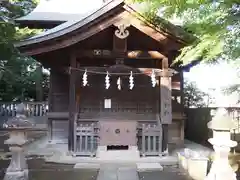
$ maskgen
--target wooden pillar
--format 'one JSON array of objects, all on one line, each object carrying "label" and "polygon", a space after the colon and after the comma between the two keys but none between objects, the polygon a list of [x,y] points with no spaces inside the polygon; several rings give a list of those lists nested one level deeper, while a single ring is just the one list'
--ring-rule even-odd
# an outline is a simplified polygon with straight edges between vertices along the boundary
[{"label": "wooden pillar", "polygon": [[75,141],[74,143],[75,135],[75,125],[77,117],[76,100],[76,86],[77,74],[77,70],[73,68],[77,68],[77,63],[75,54],[72,54],[70,60],[69,77],[69,124],[68,141],[68,148],[69,152],[73,152],[75,151],[74,147]]},{"label": "wooden pillar", "polygon": [[43,102],[43,89],[42,85],[43,77],[42,69],[42,65],[38,64],[40,65],[37,65],[36,72],[37,76],[36,83],[36,100],[41,102],[42,100]]},{"label": "wooden pillar", "polygon": [[180,100],[181,102],[180,101],[181,105],[184,105],[184,81],[183,72],[181,69],[180,76],[180,86],[181,98]]},{"label": "wooden pillar", "polygon": [[168,133],[169,125],[167,124],[162,124],[162,151],[164,155],[168,153]]},{"label": "wooden pillar", "polygon": [[185,124],[185,120],[184,118],[181,122],[181,130],[180,137],[181,141],[180,144],[184,144],[184,136]]},{"label": "wooden pillar", "polygon": [[161,105],[161,110],[160,114],[161,118],[161,122],[163,127],[163,141],[162,148],[163,152],[167,152],[168,148],[168,132],[169,124],[173,123],[172,122],[172,95],[171,78],[172,74],[168,71],[168,59],[166,58],[165,57],[162,61],[162,68],[163,72],[160,81],[160,87]]},{"label": "wooden pillar", "polygon": [[[48,100],[48,112],[53,112],[53,71],[54,70],[50,69],[50,74],[49,85]],[[49,142],[52,141],[52,119],[48,118],[47,120],[48,130],[48,140]]]},{"label": "wooden pillar", "polygon": [[48,135],[47,133],[48,137],[48,141],[51,142],[53,137],[52,134],[52,119],[49,119],[48,117]]},{"label": "wooden pillar", "polygon": [[51,67],[50,71],[49,84],[48,100],[48,111],[51,112],[53,111],[53,70]]}]

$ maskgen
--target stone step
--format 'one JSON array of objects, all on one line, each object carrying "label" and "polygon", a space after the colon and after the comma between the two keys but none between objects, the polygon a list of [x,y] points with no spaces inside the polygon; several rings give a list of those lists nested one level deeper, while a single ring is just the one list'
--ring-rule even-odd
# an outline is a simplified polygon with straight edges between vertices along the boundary
[{"label": "stone step", "polygon": [[139,159],[140,156],[139,151],[133,150],[114,150],[112,151],[100,151],[97,153],[97,157],[101,158],[99,159],[110,160],[116,160],[114,159],[118,160],[119,158],[119,160],[128,159],[126,160],[133,159]]},{"label": "stone step", "polygon": [[109,164],[105,165],[102,165],[99,172],[97,179],[98,180],[139,180],[138,174],[137,171],[136,166],[124,166]]},{"label": "stone step", "polygon": [[101,167],[99,172],[98,175],[97,180],[118,180],[117,175],[117,168],[115,167],[108,166],[105,166]]},{"label": "stone step", "polygon": [[117,177],[118,175],[118,180],[139,180],[139,178],[136,167],[121,167],[120,169],[119,167],[117,174],[118,174]]},{"label": "stone step", "polygon": [[96,163],[77,163],[74,165],[74,169],[100,169],[100,164]]},{"label": "stone step", "polygon": [[162,171],[163,169],[163,167],[159,164],[161,163],[137,163],[137,170],[138,172],[151,171]]}]

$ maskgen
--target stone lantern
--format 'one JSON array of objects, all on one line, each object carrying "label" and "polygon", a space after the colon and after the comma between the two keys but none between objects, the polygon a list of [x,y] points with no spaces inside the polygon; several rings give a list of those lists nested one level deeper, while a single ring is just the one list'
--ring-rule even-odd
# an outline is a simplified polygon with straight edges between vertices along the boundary
[{"label": "stone lantern", "polygon": [[25,115],[25,108],[24,104],[20,104],[17,106],[16,113],[16,117],[13,117],[6,122],[4,126],[4,127],[9,133],[9,139],[7,139],[4,143],[8,145],[10,150],[12,154],[12,156],[10,164],[6,171],[5,175],[4,180],[17,179],[27,179],[28,177],[28,170],[23,146],[27,143],[26,134],[27,131],[33,129],[33,124],[29,121]]},{"label": "stone lantern", "polygon": [[237,146],[237,142],[231,140],[231,130],[235,128],[235,125],[232,119],[229,115],[227,111],[224,109],[218,109],[215,115],[212,120],[208,124],[208,128],[213,130],[213,137],[208,140],[213,146],[215,153],[214,159],[209,173],[205,179],[206,180],[236,180],[236,175],[234,171],[231,167],[229,163],[228,156],[231,148]]}]

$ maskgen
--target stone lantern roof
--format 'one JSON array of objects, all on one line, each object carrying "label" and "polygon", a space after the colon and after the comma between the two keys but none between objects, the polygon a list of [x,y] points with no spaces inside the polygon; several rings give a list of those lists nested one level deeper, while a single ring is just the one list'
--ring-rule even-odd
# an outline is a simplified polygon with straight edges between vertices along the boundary
[{"label": "stone lantern roof", "polygon": [[229,114],[225,108],[219,108],[216,113],[212,120],[213,121],[210,121],[207,125],[209,129],[224,131],[229,131],[236,128],[235,122],[234,124],[232,117]]}]

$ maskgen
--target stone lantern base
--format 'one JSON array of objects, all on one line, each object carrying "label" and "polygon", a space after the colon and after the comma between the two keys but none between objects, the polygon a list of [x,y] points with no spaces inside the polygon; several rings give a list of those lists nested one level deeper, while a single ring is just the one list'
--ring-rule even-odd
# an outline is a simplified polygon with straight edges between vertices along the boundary
[{"label": "stone lantern base", "polygon": [[12,155],[11,161],[9,166],[6,171],[5,175],[4,180],[24,180],[28,179],[28,169],[26,159],[25,157],[23,145],[26,143],[25,134],[23,131],[17,131],[19,132],[13,131],[10,132],[10,138],[4,142],[9,145],[9,150],[11,151]]},{"label": "stone lantern base", "polygon": [[228,157],[230,150],[230,148],[235,146],[238,144],[234,141],[229,140],[227,141],[221,141],[218,139],[210,138],[209,141],[213,146],[215,153],[214,161],[213,162],[209,173],[205,179],[206,180],[237,180],[236,177],[236,175],[229,163]]},{"label": "stone lantern base", "polygon": [[3,180],[27,180],[28,178],[28,171],[27,169],[23,171],[11,172],[6,172],[5,176]]}]

